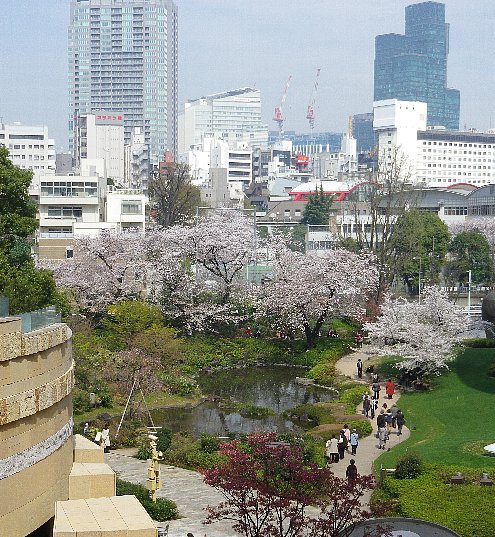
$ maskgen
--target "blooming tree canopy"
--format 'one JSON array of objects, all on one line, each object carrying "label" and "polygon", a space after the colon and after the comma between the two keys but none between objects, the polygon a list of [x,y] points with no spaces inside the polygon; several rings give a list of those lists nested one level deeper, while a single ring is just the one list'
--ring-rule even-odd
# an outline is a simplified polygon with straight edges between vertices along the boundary
[{"label": "blooming tree canopy", "polygon": [[144,244],[142,236],[136,233],[106,231],[101,233],[96,237],[82,237],[77,239],[75,246],[75,257],[63,261],[43,263],[53,271],[56,282],[59,286],[73,290],[79,305],[81,309],[91,312],[100,312],[108,305],[123,298],[131,298],[137,296],[143,289],[143,282],[146,270],[146,261],[143,248]]},{"label": "blooming tree canopy", "polygon": [[219,290],[222,299],[225,303],[234,289],[239,282],[239,278],[248,265],[255,259],[256,239],[253,224],[246,216],[236,211],[229,211],[225,210],[198,217],[192,226],[175,226],[165,231],[165,236],[170,245],[181,250],[194,266],[197,280],[206,280],[210,286],[215,287]]},{"label": "blooming tree canopy", "polygon": [[376,287],[379,273],[374,265],[374,256],[367,254],[356,254],[344,249],[335,249],[321,255],[296,253],[280,245],[275,251],[273,263],[273,278],[263,283],[258,291],[256,301],[258,314],[270,318],[274,326],[290,331],[302,331],[306,338],[307,347],[311,348],[315,343],[324,322],[332,316],[343,315],[362,320],[365,314],[368,296]]},{"label": "blooming tree canopy", "polygon": [[387,295],[381,309],[381,316],[374,322],[366,323],[364,327],[368,331],[372,352],[379,354],[397,355],[404,359],[399,364],[400,368],[416,372],[419,376],[430,373],[436,373],[443,368],[447,367],[448,361],[452,359],[454,346],[461,338],[461,334],[467,330],[467,318],[461,307],[454,305],[448,298],[447,293],[435,286],[425,288],[422,294],[421,302],[410,302],[403,298],[397,298]]}]

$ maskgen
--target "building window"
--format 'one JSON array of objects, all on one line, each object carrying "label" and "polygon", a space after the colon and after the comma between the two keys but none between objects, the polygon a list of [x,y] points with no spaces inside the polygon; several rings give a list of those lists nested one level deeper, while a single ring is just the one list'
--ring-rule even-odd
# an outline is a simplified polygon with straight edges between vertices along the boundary
[{"label": "building window", "polygon": [[142,214],[142,202],[139,200],[123,200],[122,203],[122,208],[121,210],[122,214],[130,214],[135,215]]}]

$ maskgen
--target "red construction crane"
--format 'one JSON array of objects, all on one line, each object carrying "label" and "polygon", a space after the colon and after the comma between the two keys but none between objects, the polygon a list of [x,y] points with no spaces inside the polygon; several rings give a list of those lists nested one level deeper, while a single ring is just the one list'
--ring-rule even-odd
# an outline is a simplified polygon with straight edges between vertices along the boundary
[{"label": "red construction crane", "polygon": [[279,106],[275,107],[275,110],[273,120],[278,124],[279,132],[279,136],[281,136],[283,131],[283,124],[285,119],[283,115],[282,109],[286,99],[288,90],[292,75],[289,76],[284,89]]},{"label": "red construction crane", "polygon": [[310,102],[307,108],[307,114],[306,118],[308,119],[311,131],[313,132],[315,121],[315,110],[314,108],[318,86],[319,77],[321,68],[318,68],[316,74],[314,85]]}]

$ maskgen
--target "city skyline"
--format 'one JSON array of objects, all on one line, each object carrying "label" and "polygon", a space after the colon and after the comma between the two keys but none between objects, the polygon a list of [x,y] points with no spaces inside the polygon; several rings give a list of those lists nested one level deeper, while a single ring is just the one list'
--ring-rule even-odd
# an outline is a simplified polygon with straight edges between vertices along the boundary
[{"label": "city skyline", "polygon": [[[255,85],[262,92],[262,119],[271,129],[277,130],[272,118],[274,109],[279,103],[287,77],[293,75],[284,109],[285,129],[309,133],[309,126],[305,117],[317,68],[322,68],[316,103],[315,132],[346,130],[348,114],[367,113],[372,109],[374,38],[379,34],[404,31],[404,7],[416,2],[400,0],[377,0],[372,11],[364,0],[350,2],[312,0],[302,9],[287,8],[288,3],[280,0],[267,5],[258,0],[232,7],[227,0],[177,0],[179,15],[179,108],[187,100],[209,94]],[[42,4],[31,0],[3,0],[4,15],[0,25],[5,44],[0,64],[0,116],[6,122],[20,121],[25,124],[46,124],[59,149],[68,147],[67,56],[67,30],[69,22],[69,2],[65,0],[44,0]],[[485,44],[490,38],[491,22],[495,21],[495,8],[489,0],[480,0],[468,10],[463,0],[446,0],[446,17],[450,24],[449,85],[461,91],[461,127],[476,127],[483,130],[495,126],[495,108],[489,98],[495,64]]]}]

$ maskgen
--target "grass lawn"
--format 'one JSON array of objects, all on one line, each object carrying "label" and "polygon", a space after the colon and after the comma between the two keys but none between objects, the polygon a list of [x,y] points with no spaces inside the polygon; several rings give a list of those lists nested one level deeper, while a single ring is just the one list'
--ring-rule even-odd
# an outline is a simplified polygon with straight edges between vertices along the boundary
[{"label": "grass lawn", "polygon": [[[392,499],[397,502],[394,514],[407,517],[424,519],[449,527],[463,537],[493,537],[495,533],[495,487],[481,487],[478,483],[483,471],[488,472],[491,478],[495,478],[495,457],[484,455],[483,446],[495,442],[495,379],[488,377],[487,371],[495,362],[495,351],[491,349],[473,349],[466,349],[451,366],[451,371],[436,379],[432,391],[405,394],[400,398],[399,407],[404,411],[408,427],[412,428],[410,438],[397,446],[390,452],[385,453],[375,461],[375,470],[381,463],[385,467],[395,467],[397,458],[407,452],[416,452],[426,465],[422,474],[414,479],[397,479],[387,476],[381,489],[376,490],[374,496]],[[467,478],[464,485],[450,485],[450,477],[459,470]]]},{"label": "grass lawn", "polygon": [[397,457],[408,451],[415,451],[425,462],[452,466],[457,465],[473,468],[485,469],[495,478],[495,457],[483,455],[482,446],[495,442],[495,379],[486,375],[489,367],[495,363],[495,349],[466,349],[451,366],[451,371],[438,378],[432,391],[408,393],[401,396],[399,406],[405,415],[407,425],[411,430],[411,435],[408,440],[395,447],[393,451],[385,453],[375,461],[376,469],[382,464],[386,467],[394,467]]}]

